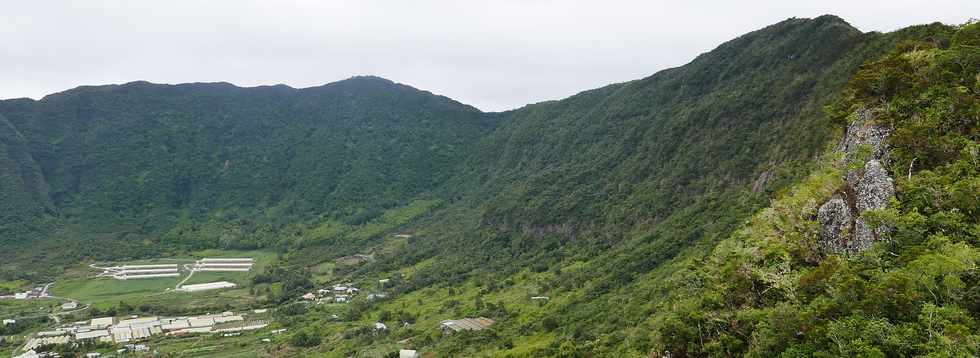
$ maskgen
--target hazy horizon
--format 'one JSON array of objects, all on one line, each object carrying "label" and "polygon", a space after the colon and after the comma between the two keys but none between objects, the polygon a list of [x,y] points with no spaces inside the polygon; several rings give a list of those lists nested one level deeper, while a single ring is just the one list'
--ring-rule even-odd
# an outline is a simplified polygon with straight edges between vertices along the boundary
[{"label": "hazy horizon", "polygon": [[377,76],[451,98],[486,111],[502,111],[537,102],[560,99],[588,89],[642,78],[664,69],[679,66],[737,36],[792,17],[812,18],[826,13],[839,16],[862,31],[890,31],[910,25],[934,22],[961,24],[980,12],[980,2],[954,1],[905,1],[899,6],[882,7],[873,2],[829,1],[814,5],[764,1],[734,4],[703,1],[684,3],[624,1],[568,4],[550,1],[503,1],[481,6],[436,0],[408,4],[367,1],[354,4],[296,1],[281,3],[214,1],[206,3],[180,2],[162,4],[105,1],[101,2],[11,5],[0,28],[7,35],[0,42],[0,98],[38,98],[80,86],[118,84],[139,81],[167,84],[199,82],[225,82],[244,87],[284,84],[296,88],[313,87],[361,75]]}]

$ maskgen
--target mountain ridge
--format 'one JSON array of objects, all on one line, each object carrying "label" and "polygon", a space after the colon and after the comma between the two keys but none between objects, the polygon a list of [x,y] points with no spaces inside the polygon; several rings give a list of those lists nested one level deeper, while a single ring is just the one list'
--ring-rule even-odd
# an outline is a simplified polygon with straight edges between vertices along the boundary
[{"label": "mountain ridge", "polygon": [[[839,184],[829,157],[856,108],[897,93],[896,109],[882,104],[877,113],[901,130],[892,137],[903,168],[920,153],[923,169],[897,185],[916,195],[899,197],[908,203],[867,222],[894,220],[911,247],[901,253],[912,260],[938,246],[959,260],[971,257],[968,214],[970,146],[969,118],[950,122],[942,108],[973,108],[970,73],[954,63],[974,64],[967,37],[976,26],[919,25],[889,33],[862,33],[834,15],[786,20],[730,40],[682,65],[641,78],[503,112],[489,112],[378,77],[358,77],[306,89],[279,87],[240,88],[229,84],[159,85],[141,82],[67,93],[44,101],[0,101],[0,173],[1,197],[13,199],[0,206],[0,239],[12,249],[0,253],[0,278],[47,278],[57,274],[58,267],[98,260],[180,254],[203,249],[275,250],[278,266],[260,272],[253,287],[265,287],[266,304],[286,306],[317,286],[346,281],[367,288],[385,280],[385,300],[356,302],[343,308],[311,306],[278,318],[296,339],[287,354],[350,356],[365,349],[411,345],[442,356],[680,356],[833,352],[819,329],[851,329],[848,322],[812,327],[781,319],[784,308],[805,311],[794,298],[820,297],[835,269],[857,278],[876,261],[813,253],[814,208]],[[967,221],[927,245],[914,235],[918,209],[936,206],[925,193],[943,185],[946,177],[957,179],[957,209],[931,218],[939,223]],[[445,336],[433,330],[443,319],[486,317],[496,320],[491,330]],[[914,140],[930,130],[915,125],[921,118],[958,130],[933,142]],[[348,328],[388,321],[391,334]],[[943,312],[969,328],[971,312]],[[930,79],[928,97],[908,72]],[[967,263],[955,279],[974,285]],[[819,310],[807,316],[826,321],[840,318]],[[51,263],[47,270],[30,267],[30,259]],[[959,156],[938,154],[954,144]],[[346,265],[355,254],[371,258]],[[50,205],[34,199],[47,191]],[[951,77],[959,87],[946,91]],[[951,299],[969,301],[957,292]]]}]

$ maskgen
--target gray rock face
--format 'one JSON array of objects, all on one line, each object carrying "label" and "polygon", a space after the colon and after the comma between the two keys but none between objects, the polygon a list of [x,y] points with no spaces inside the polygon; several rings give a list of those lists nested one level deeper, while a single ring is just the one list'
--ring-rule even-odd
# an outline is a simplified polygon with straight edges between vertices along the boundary
[{"label": "gray rock face", "polygon": [[821,225],[820,235],[822,248],[826,251],[838,253],[848,251],[853,222],[853,218],[848,204],[841,197],[835,197],[820,207],[818,211],[818,219]]},{"label": "gray rock face", "polygon": [[869,248],[872,244],[890,231],[888,227],[879,227],[873,230],[860,216],[866,212],[887,207],[889,199],[895,195],[895,187],[885,168],[889,159],[887,141],[890,130],[872,123],[870,109],[858,112],[858,119],[848,127],[845,137],[838,149],[844,153],[844,174],[845,184],[841,191],[843,194],[836,195],[819,209],[818,216],[821,226],[820,237],[822,246],[825,252],[835,254],[853,254]]},{"label": "gray rock face", "polygon": [[872,112],[867,109],[861,109],[858,114],[858,119],[850,125],[848,127],[843,141],[837,149],[846,155],[845,160],[856,160],[861,147],[866,146],[870,149],[869,157],[864,160],[878,159],[887,162],[888,156],[888,147],[886,141],[891,132],[888,128],[873,123],[872,118]]},{"label": "gray rock face", "polygon": [[845,154],[843,163],[846,169],[845,180],[852,188],[856,188],[863,174],[864,162],[876,160],[887,165],[889,158],[889,149],[886,141],[891,132],[886,128],[872,123],[872,112],[867,109],[861,109],[858,114],[858,119],[848,127],[844,139],[837,149]]},{"label": "gray rock face", "polygon": [[[865,165],[864,174],[859,183],[856,190],[857,194],[855,206],[860,214],[870,210],[882,209],[887,207],[889,199],[895,195],[895,189],[892,178],[890,178],[880,162],[877,160],[871,160]],[[866,224],[862,218],[858,217],[855,223],[855,241],[859,242],[863,248],[869,247],[873,241],[879,240],[882,236],[890,231],[890,228],[884,227],[879,227],[873,230]]]},{"label": "gray rock face", "polygon": [[856,188],[857,195],[856,202],[856,206],[860,213],[869,210],[885,208],[890,198],[895,195],[895,189],[892,178],[888,174],[879,160],[869,160],[865,166],[863,175]]}]

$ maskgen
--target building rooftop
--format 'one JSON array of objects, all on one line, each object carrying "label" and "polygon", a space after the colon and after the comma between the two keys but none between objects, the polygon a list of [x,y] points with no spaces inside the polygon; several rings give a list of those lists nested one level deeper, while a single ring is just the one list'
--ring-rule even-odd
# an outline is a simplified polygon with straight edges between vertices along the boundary
[{"label": "building rooftop", "polygon": [[458,332],[464,330],[481,330],[486,328],[496,322],[494,320],[482,317],[477,318],[467,318],[455,320],[448,320],[440,322],[443,329],[449,329]]}]

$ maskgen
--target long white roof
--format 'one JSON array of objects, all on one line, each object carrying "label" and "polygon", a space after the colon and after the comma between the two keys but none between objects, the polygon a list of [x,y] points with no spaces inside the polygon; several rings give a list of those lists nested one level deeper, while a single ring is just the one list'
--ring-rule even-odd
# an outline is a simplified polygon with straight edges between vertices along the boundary
[{"label": "long white roof", "polygon": [[203,258],[199,261],[204,262],[251,262],[255,260],[252,258]]},{"label": "long white roof", "polygon": [[189,292],[218,289],[235,287],[236,285],[234,283],[223,281],[215,282],[200,284],[186,285],[182,286],[177,290]]},{"label": "long white roof", "polygon": [[81,332],[76,334],[76,339],[82,340],[83,339],[89,339],[98,338],[111,335],[108,330],[94,330],[87,332]]}]

